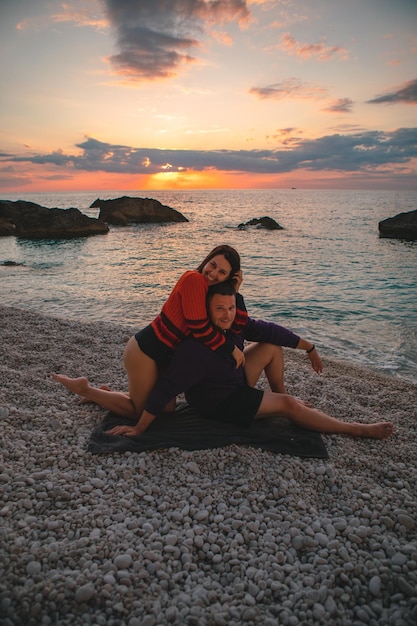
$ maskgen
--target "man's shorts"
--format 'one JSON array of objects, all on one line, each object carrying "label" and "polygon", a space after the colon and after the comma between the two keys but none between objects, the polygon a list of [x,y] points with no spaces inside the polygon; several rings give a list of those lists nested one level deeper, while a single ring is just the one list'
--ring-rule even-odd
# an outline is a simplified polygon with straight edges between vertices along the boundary
[{"label": "man's shorts", "polygon": [[260,406],[264,394],[263,390],[246,386],[234,392],[216,408],[205,414],[206,417],[215,421],[232,424],[239,426],[247,427],[255,416]]}]

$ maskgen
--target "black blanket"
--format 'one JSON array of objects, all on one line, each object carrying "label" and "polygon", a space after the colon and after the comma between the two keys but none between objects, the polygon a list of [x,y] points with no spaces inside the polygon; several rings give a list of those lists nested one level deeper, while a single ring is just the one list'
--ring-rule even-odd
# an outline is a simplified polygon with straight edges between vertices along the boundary
[{"label": "black blanket", "polygon": [[133,451],[140,452],[154,449],[175,447],[188,450],[207,449],[222,447],[232,444],[244,445],[280,453],[304,457],[328,458],[327,450],[319,433],[299,428],[286,419],[274,418],[254,420],[249,427],[241,427],[205,419],[196,414],[188,405],[182,405],[176,409],[175,413],[158,416],[140,437],[131,437],[108,435],[105,431],[117,425],[132,423],[112,413],[108,413],[102,422],[93,432],[87,449],[94,454],[105,454],[117,452]]}]

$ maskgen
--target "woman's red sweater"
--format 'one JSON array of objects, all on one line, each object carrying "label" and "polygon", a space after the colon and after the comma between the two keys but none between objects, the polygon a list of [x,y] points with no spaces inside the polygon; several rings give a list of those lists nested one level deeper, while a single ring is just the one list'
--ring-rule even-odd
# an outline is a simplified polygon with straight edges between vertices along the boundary
[{"label": "woman's red sweater", "polygon": [[[206,300],[208,285],[202,274],[193,269],[184,273],[174,287],[168,299],[164,305],[160,313],[151,324],[158,339],[169,347],[173,348],[190,334],[209,348],[227,356],[232,353],[235,345],[232,341],[226,339],[223,333],[214,327],[208,318]],[[234,323],[231,330],[238,333],[246,324],[248,317],[246,309],[237,309]]]}]

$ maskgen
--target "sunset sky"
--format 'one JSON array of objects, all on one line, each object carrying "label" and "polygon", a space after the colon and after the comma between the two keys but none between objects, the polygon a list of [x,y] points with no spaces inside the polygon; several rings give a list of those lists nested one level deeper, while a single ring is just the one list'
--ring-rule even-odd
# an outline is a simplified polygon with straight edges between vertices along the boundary
[{"label": "sunset sky", "polygon": [[0,0],[1,95],[0,100],[0,190],[4,199],[7,192],[210,188],[290,188],[417,189],[417,0],[72,0]]}]

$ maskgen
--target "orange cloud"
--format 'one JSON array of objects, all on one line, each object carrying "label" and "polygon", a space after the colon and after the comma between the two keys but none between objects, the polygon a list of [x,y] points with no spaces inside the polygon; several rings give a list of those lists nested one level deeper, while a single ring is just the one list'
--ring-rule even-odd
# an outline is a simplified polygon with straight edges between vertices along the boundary
[{"label": "orange cloud", "polygon": [[298,41],[288,33],[284,33],[281,37],[281,44],[277,46],[280,49],[287,53],[287,54],[297,56],[303,59],[309,59],[316,58],[321,61],[326,61],[337,54],[345,60],[348,58],[348,51],[344,48],[340,46],[329,46],[323,41],[311,44],[305,43],[303,44]]},{"label": "orange cloud", "polygon": [[61,22],[69,22],[74,23],[78,26],[87,26],[102,29],[109,27],[108,21],[101,17],[99,18],[92,15],[91,12],[86,9],[78,10],[66,3],[62,3],[62,11],[51,15],[51,20],[58,23]]},{"label": "orange cloud", "polygon": [[221,31],[223,32],[217,31],[211,31],[211,36],[219,43],[223,45],[230,46],[234,45],[231,37],[227,32]]},{"label": "orange cloud", "polygon": [[269,98],[274,99],[295,98],[300,99],[317,99],[326,95],[327,91],[325,88],[293,78],[290,78],[280,82],[268,85],[264,87],[254,87],[249,90],[249,93],[257,96],[261,99],[265,99]]},{"label": "orange cloud", "polygon": [[29,17],[16,24],[16,29],[21,31],[42,29],[46,27],[51,21],[55,23],[71,23],[81,27],[91,27],[98,30],[102,30],[109,27],[109,22],[103,16],[99,6],[91,5],[91,8],[78,9],[66,3],[62,3],[60,12],[39,16],[41,17]]}]

